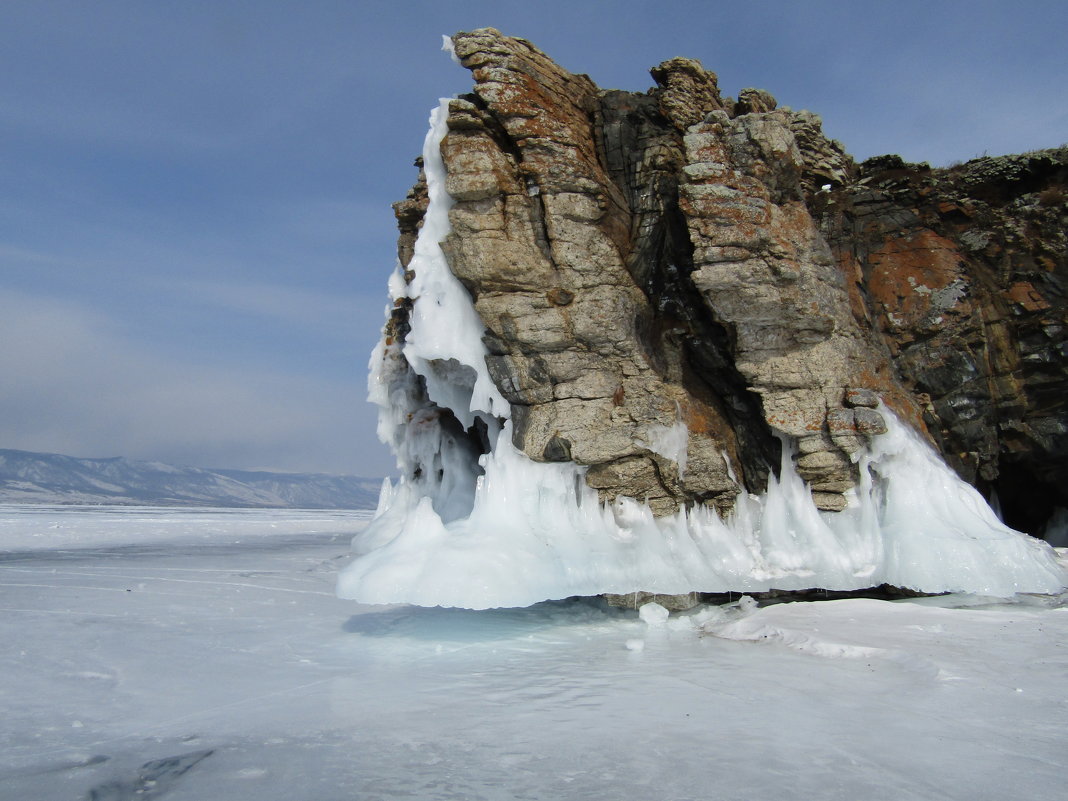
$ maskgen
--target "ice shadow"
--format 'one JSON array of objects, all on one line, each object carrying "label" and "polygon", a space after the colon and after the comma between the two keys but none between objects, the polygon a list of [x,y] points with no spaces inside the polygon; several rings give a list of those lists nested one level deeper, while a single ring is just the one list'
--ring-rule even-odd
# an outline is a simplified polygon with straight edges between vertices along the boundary
[{"label": "ice shadow", "polygon": [[108,781],[91,788],[87,797],[88,801],[149,801],[168,793],[181,778],[185,774],[205,759],[213,754],[215,750],[200,750],[144,763],[133,776]]},{"label": "ice shadow", "polygon": [[419,640],[469,643],[513,639],[519,634],[530,634],[547,629],[597,626],[632,617],[636,618],[636,613],[611,607],[598,598],[570,598],[563,600],[542,602],[528,607],[475,610],[455,608],[406,606],[385,608],[353,615],[342,624],[342,630],[348,633],[372,637],[399,637]]}]

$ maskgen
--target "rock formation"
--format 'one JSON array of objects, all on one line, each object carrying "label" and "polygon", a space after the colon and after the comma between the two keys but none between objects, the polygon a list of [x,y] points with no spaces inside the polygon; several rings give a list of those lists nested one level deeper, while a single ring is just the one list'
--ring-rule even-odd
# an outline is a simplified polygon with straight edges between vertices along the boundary
[{"label": "rock formation", "polygon": [[[645,93],[599,90],[587,76],[567,73],[527,41],[485,29],[453,36],[454,52],[475,79],[474,91],[451,101],[443,144],[452,230],[441,246],[483,323],[489,375],[511,408],[512,444],[533,461],[583,464],[586,482],[607,502],[622,496],[644,500],[658,516],[702,504],[729,513],[739,492],[762,492],[786,441],[819,509],[841,510],[858,479],[856,456],[885,426],[880,401],[925,434],[963,478],[999,498],[1009,524],[1036,533],[1057,506],[1068,506],[1068,342],[1066,338],[1068,147],[935,169],[887,156],[856,164],[838,143],[823,136],[817,115],[780,107],[767,91],[746,88],[737,99],[721,96],[715,75],[691,59],[672,58],[651,70],[657,86]],[[401,264],[407,269],[428,202],[424,178],[396,208]],[[485,422],[450,423],[455,437],[475,453],[488,451]],[[401,298],[387,327],[388,342],[404,343],[411,300]]]},{"label": "rock formation", "polygon": [[339,573],[338,595],[365,603],[405,603],[486,608],[598,593],[623,606],[651,597],[683,607],[710,593],[852,591],[884,585],[918,592],[1055,593],[1068,586],[1068,575],[1051,547],[1005,526],[964,478],[999,498],[1009,523],[1036,533],[1050,516],[1058,533],[1065,518],[1065,208],[1066,149],[975,162],[940,172],[887,156],[857,165],[809,113],[782,108],[766,90],[745,89],[736,100],[720,94],[715,76],[692,59],[672,58],[651,71],[657,87],[644,94],[600,90],[585,76],[565,72],[529,43],[488,29],[453,36],[450,47],[475,78],[474,92],[438,105],[424,144],[420,180],[397,208],[400,265],[388,284],[395,306],[371,362],[370,397],[380,408],[380,435],[393,446],[402,475],[399,485],[385,484],[374,521],[352,541],[356,559]]}]

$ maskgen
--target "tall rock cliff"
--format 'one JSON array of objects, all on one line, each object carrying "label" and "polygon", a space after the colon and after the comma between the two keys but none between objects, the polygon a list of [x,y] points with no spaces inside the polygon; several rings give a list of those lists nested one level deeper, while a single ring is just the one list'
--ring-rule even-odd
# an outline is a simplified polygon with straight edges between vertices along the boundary
[{"label": "tall rock cliff", "polygon": [[[765,90],[744,89],[736,100],[720,94],[716,76],[691,59],[673,58],[650,71],[657,86],[645,93],[599,90],[587,76],[568,73],[528,42],[485,29],[453,36],[454,52],[475,79],[474,91],[451,101],[441,151],[447,172],[451,230],[442,246],[484,325],[489,374],[511,408],[513,444],[532,460],[586,465],[585,480],[606,502],[620,496],[644,499],[658,516],[703,503],[728,513],[739,491],[763,492],[786,441],[819,509],[841,510],[858,479],[856,457],[872,435],[886,431],[879,400],[923,433],[962,477],[999,498],[1009,524],[1036,533],[1056,506],[1068,506],[1068,345],[1066,325],[1068,148],[973,161],[945,170],[909,164],[890,156],[855,164],[839,143],[824,136],[817,115],[780,107]],[[401,232],[399,254],[406,268],[428,203],[424,178],[396,208]],[[403,343],[411,300],[403,298],[393,313],[388,333]],[[454,427],[475,453],[487,450],[485,426]]]},{"label": "tall rock cliff", "polygon": [[371,364],[370,395],[380,407],[380,435],[393,446],[403,476],[397,486],[385,483],[375,520],[352,541],[356,557],[339,575],[338,594],[358,601],[471,607],[514,606],[577,595],[670,596],[678,607],[693,604],[700,593],[859,589],[886,585],[924,592],[1053,593],[1068,587],[1068,574],[1048,545],[1004,525],[967,481],[998,497],[1008,524],[1035,534],[1068,506],[1065,189],[1068,149],[977,161],[942,171],[884,156],[857,165],[809,113],[780,108],[768,92],[749,88],[732,100],[698,62],[677,57],[651,70],[657,86],[644,94],[599,90],[586,76],[569,74],[525,41],[485,29],[452,37],[453,54],[473,73],[475,91],[439,105],[424,145],[420,179],[397,208],[400,265],[389,282],[394,306]]}]

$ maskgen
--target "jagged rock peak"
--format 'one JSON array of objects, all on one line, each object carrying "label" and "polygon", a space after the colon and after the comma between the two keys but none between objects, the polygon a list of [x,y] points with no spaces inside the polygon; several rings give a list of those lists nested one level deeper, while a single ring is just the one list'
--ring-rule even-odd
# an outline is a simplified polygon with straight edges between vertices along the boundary
[{"label": "jagged rock peak", "polygon": [[777,106],[777,101],[770,93],[764,90],[752,88],[742,89],[735,105],[735,114],[762,113],[775,110]]},{"label": "jagged rock peak", "polygon": [[705,70],[698,60],[675,57],[651,69],[650,73],[661,89],[658,95],[661,112],[679,128],[683,130],[701,121],[710,112],[725,109],[724,102],[720,95],[716,74]]}]

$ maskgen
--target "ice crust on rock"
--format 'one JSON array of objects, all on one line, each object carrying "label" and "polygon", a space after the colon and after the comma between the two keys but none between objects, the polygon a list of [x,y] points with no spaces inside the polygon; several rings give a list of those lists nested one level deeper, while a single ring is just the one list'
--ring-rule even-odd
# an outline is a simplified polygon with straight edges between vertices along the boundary
[{"label": "ice crust on rock", "polygon": [[[511,409],[490,378],[485,362],[486,348],[481,340],[484,328],[466,292],[449,267],[439,244],[451,230],[447,214],[454,202],[445,190],[445,168],[439,148],[447,130],[448,101],[444,99],[432,113],[423,151],[429,203],[409,267],[413,279],[407,283],[399,263],[389,281],[390,300],[395,304],[411,301],[410,328],[401,344],[383,337],[373,351],[369,365],[369,400],[379,407],[378,437],[393,448],[401,473],[410,476],[419,469],[418,493],[428,498],[437,516],[447,522],[470,513],[479,468],[465,438],[444,420],[452,417],[461,429],[471,429],[478,420],[491,438],[499,431],[500,421],[508,417]],[[379,509],[389,506],[393,488],[384,487]]]},{"label": "ice crust on rock", "polygon": [[450,231],[448,213],[454,202],[445,190],[445,168],[439,147],[447,131],[448,101],[444,99],[430,117],[431,126],[424,143],[423,156],[429,196],[429,203],[409,269],[414,276],[410,284],[394,279],[391,283],[392,301],[407,296],[415,301],[409,319],[411,327],[403,347],[404,357],[415,372],[425,380],[428,395],[439,407],[449,409],[466,428],[472,426],[476,412],[507,417],[509,406],[493,383],[485,366],[486,348],[481,339],[484,328],[465,289],[449,268],[440,245]]},{"label": "ice crust on rock", "polygon": [[[385,482],[375,520],[352,541],[357,558],[338,577],[338,595],[364,603],[483,608],[525,606],[548,599],[643,591],[661,594],[810,589],[847,590],[889,584],[925,592],[965,592],[1004,597],[1020,592],[1055,593],[1068,584],[1068,577],[1048,545],[1004,526],[974,489],[959,479],[921,438],[883,407],[889,430],[858,456],[861,480],[842,513],[819,512],[785,447],[779,477],[771,476],[766,494],[741,496],[726,521],[710,508],[698,506],[658,520],[642,501],[623,497],[606,506],[585,482],[585,468],[573,463],[535,463],[512,446],[508,404],[495,387],[486,368],[482,324],[464,288],[452,274],[439,244],[449,232],[449,198],[439,146],[446,132],[447,100],[432,115],[423,155],[430,201],[409,269],[415,276],[409,285],[397,271],[390,283],[392,299],[411,299],[411,329],[403,344],[381,342],[372,355],[368,397],[380,407],[379,436],[394,448],[403,475],[397,486]],[[685,425],[650,432],[650,448],[685,465]],[[479,455],[458,431],[442,422],[450,414],[468,432],[481,421],[491,452]]]},{"label": "ice crust on rock", "polygon": [[673,461],[677,464],[680,479],[684,477],[688,462],[688,440],[689,432],[685,423],[680,420],[670,426],[650,426],[647,433],[648,441],[641,444],[657,454]]}]

